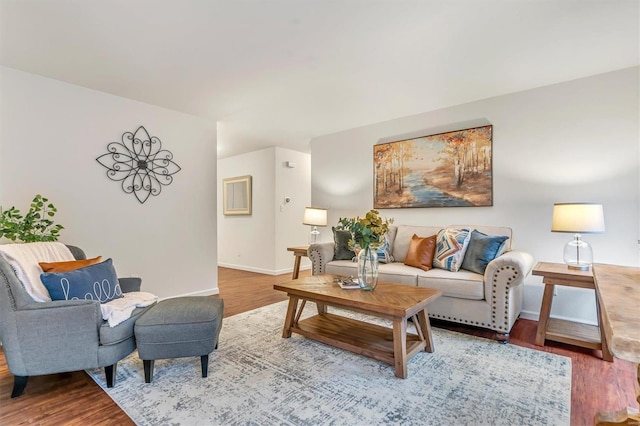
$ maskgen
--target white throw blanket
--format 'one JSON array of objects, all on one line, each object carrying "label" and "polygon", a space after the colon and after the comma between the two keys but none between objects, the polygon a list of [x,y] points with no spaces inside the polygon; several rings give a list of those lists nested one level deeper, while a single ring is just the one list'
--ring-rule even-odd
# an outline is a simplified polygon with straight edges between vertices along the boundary
[{"label": "white throw blanket", "polygon": [[40,277],[42,270],[38,264],[40,262],[52,262],[71,261],[75,260],[71,252],[63,243],[55,242],[37,242],[35,243],[13,244],[0,245],[0,254],[13,268],[18,278],[24,286],[27,292],[35,301],[40,302],[51,301],[48,291],[41,282]]},{"label": "white throw blanket", "polygon": [[124,321],[131,317],[133,310],[138,307],[145,307],[155,303],[159,298],[153,294],[145,292],[129,292],[127,293],[123,293],[123,298],[118,298],[106,303],[101,304],[102,315],[104,319],[108,321],[110,327],[114,327]]}]

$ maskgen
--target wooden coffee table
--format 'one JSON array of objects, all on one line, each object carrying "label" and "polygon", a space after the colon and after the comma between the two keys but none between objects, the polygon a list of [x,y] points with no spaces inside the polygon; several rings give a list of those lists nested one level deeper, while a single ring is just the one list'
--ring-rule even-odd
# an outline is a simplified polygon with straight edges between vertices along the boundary
[{"label": "wooden coffee table", "polygon": [[[303,278],[288,282],[274,285],[274,289],[288,293],[289,301],[283,332],[283,338],[289,338],[293,332],[318,341],[363,355],[395,366],[395,376],[402,378],[407,378],[407,361],[420,351],[433,352],[434,348],[426,307],[443,293],[438,290],[390,283],[380,282],[374,291],[352,290],[341,289],[332,275],[318,275]],[[393,321],[393,329],[364,322],[327,312],[327,306],[333,306]],[[299,320],[307,300],[316,303],[319,315]],[[407,321],[411,317],[417,325],[417,334],[407,333]]]}]

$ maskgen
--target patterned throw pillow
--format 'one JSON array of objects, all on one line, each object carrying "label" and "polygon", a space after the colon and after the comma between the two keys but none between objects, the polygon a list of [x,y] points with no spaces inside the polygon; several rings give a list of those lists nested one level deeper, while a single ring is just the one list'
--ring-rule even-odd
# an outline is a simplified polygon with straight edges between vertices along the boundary
[{"label": "patterned throw pillow", "polygon": [[386,237],[385,238],[383,244],[378,247],[377,251],[378,259],[379,263],[390,263],[394,262],[394,258],[391,254],[389,243]]},{"label": "patterned throw pillow", "polygon": [[504,243],[509,238],[506,236],[490,236],[476,230],[471,233],[469,244],[461,268],[467,270],[481,274],[484,274],[486,268],[489,262],[490,262],[500,255],[504,247]]},{"label": "patterned throw pillow", "polygon": [[436,250],[433,261],[433,266],[437,268],[448,270],[452,272],[457,272],[461,267],[468,245],[471,235],[468,229],[455,229],[447,228],[439,231],[436,240]]},{"label": "patterned throw pillow", "polygon": [[338,230],[333,227],[332,226],[332,230],[334,235],[334,255],[333,260],[351,260],[355,255],[354,251],[349,248],[348,244],[351,239],[351,233],[346,230]]},{"label": "patterned throw pillow", "polygon": [[406,265],[416,267],[426,271],[432,269],[432,265],[436,243],[436,234],[429,237],[422,238],[414,234],[410,242],[409,248],[404,263]]},{"label": "patterned throw pillow", "polygon": [[123,296],[117,277],[116,272],[112,264],[112,259],[109,258],[103,262],[67,272],[53,273],[45,273],[41,274],[41,281],[47,289],[52,300],[97,300],[101,303],[105,303]]}]

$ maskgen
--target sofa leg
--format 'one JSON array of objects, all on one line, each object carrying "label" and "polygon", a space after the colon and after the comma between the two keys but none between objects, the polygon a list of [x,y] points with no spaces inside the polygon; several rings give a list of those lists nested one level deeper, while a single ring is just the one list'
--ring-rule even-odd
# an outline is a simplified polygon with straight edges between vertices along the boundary
[{"label": "sofa leg", "polygon": [[105,371],[107,386],[109,388],[113,388],[115,383],[116,373],[117,367],[117,363],[115,363],[115,364],[107,366],[105,366]]},{"label": "sofa leg", "polygon": [[15,398],[21,395],[24,391],[26,387],[29,376],[14,376],[14,384],[11,396],[11,398]]},{"label": "sofa leg", "polygon": [[201,356],[201,367],[202,377],[205,378],[207,377],[208,373],[208,365],[209,357],[208,355],[205,355]]},{"label": "sofa leg", "polygon": [[509,339],[509,333],[505,333],[497,332],[496,336],[498,341],[503,344],[507,344]]},{"label": "sofa leg", "polygon": [[145,383],[151,383],[153,376],[154,364],[154,360],[143,360],[144,369],[145,377]]}]

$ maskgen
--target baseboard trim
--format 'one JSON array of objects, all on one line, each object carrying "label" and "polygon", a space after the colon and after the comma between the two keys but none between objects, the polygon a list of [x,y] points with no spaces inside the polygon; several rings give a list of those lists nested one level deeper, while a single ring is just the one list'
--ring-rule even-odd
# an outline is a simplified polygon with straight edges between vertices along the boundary
[{"label": "baseboard trim", "polygon": [[[234,269],[251,272],[259,273],[272,276],[285,274],[289,274],[293,272],[293,268],[288,268],[276,270],[269,270],[261,268],[250,267],[248,266],[223,263],[218,262],[218,266],[227,268]],[[311,266],[302,267],[301,265],[300,271],[311,270]]]},{"label": "baseboard trim", "polygon": [[[570,317],[555,315],[551,315],[552,318],[554,318],[583,324],[597,326],[597,322],[587,321],[583,319],[578,319]],[[535,311],[521,311],[520,318],[537,321],[539,320],[539,312]]]}]

